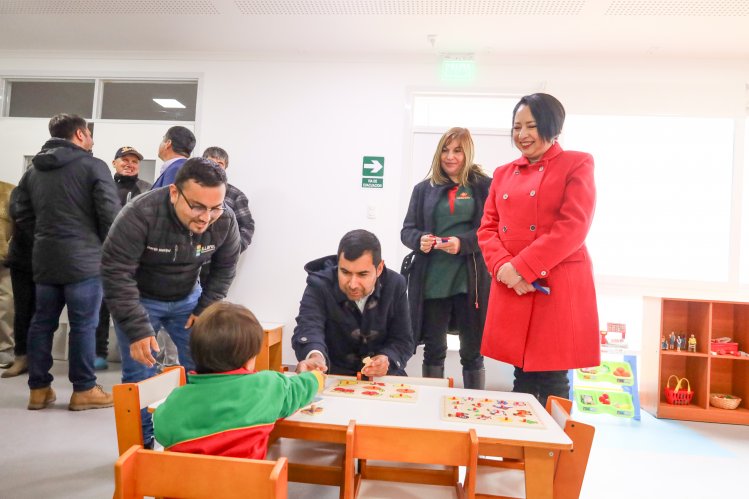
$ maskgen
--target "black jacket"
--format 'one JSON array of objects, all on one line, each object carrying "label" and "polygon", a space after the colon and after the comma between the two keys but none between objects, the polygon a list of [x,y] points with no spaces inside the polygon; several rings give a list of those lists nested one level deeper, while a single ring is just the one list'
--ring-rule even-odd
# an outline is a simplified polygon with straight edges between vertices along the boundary
[{"label": "black jacket", "polygon": [[118,195],[122,206],[140,194],[147,192],[151,189],[151,184],[144,180],[139,179],[137,175],[129,176],[114,174],[114,180],[117,187]]},{"label": "black jacket", "polygon": [[313,350],[319,350],[326,358],[330,374],[353,375],[363,367],[362,358],[383,354],[389,357],[389,374],[405,376],[405,367],[414,350],[404,278],[396,272],[384,268],[367,303],[362,314],[355,303],[349,299],[339,288],[337,274],[337,257],[333,255],[312,261],[304,267],[308,273],[307,286],[301,301],[299,315],[296,319],[297,324],[291,341],[298,360],[303,360]]},{"label": "black jacket", "polygon": [[210,304],[225,297],[235,275],[240,246],[239,234],[234,213],[228,209],[202,234],[194,234],[180,222],[171,202],[168,186],[142,194],[126,205],[116,219],[104,244],[102,263],[102,274],[105,299],[112,316],[120,325],[132,342],[155,335],[147,314],[140,302],[140,297],[162,301],[176,301],[186,298],[197,283],[201,265],[210,260],[213,278],[205,286],[193,314],[198,315]]},{"label": "black jacket", "polygon": [[[437,204],[455,184],[432,185],[428,178],[414,187],[401,233],[401,240],[404,245],[415,251],[413,263],[408,278],[408,295],[414,336],[418,345],[423,337],[422,325],[423,319],[424,284],[430,253],[425,254],[420,251],[420,239],[422,235],[434,233],[434,212]],[[486,316],[491,278],[478,245],[477,234],[492,178],[478,175],[470,175],[469,180],[477,206],[473,217],[471,230],[457,236],[460,240],[460,255],[465,256],[468,273],[467,309],[472,323],[471,331],[463,331],[464,334],[475,334],[482,335]]]},{"label": "black jacket", "polygon": [[[17,205],[19,190],[16,188],[11,192],[9,204],[9,213],[10,217],[13,222],[13,232],[9,245],[8,254],[5,263],[7,267],[29,273],[32,273],[32,264],[33,234],[21,229],[23,226],[23,221],[18,219],[18,205]],[[31,222],[33,226],[33,218]]]},{"label": "black jacket", "polygon": [[14,210],[21,230],[33,235],[34,243],[32,257],[34,279],[37,283],[58,285],[74,283],[100,275],[102,244],[120,207],[113,179],[106,164],[68,140],[53,138],[46,142],[39,153],[32,160],[33,167],[26,171],[20,182]]}]

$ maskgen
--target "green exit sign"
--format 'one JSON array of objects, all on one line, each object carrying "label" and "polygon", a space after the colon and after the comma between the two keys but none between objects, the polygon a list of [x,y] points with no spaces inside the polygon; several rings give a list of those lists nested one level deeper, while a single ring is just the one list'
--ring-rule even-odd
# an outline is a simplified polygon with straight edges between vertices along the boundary
[{"label": "green exit sign", "polygon": [[459,56],[455,57],[447,57],[443,58],[441,68],[441,80],[445,82],[467,83],[475,81],[476,69],[475,62],[472,57],[466,56]]},{"label": "green exit sign", "polygon": [[385,158],[376,156],[363,156],[362,167],[362,188],[376,188],[383,189]]}]

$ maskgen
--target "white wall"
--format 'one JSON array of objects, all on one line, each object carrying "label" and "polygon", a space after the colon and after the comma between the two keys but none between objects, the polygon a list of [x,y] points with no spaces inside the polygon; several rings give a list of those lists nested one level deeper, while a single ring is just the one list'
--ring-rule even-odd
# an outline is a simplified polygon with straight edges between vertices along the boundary
[{"label": "white wall", "polygon": [[[382,239],[385,262],[396,270],[405,251],[398,238],[410,188],[410,127],[408,109],[409,93],[419,89],[526,93],[543,90],[558,96],[571,113],[737,116],[745,115],[746,84],[749,80],[749,63],[734,61],[622,61],[559,59],[544,61],[478,61],[477,82],[464,88],[440,84],[437,61],[371,62],[212,60],[176,58],[123,59],[99,55],[96,59],[68,57],[13,57],[0,55],[0,75],[156,76],[197,75],[200,80],[196,154],[208,145],[220,145],[231,153],[230,181],[248,194],[256,224],[255,241],[243,257],[229,299],[248,305],[262,320],[287,323],[284,361],[293,361],[288,343],[304,284],[303,264],[316,257],[334,253],[341,235],[352,228],[369,228]],[[0,119],[0,179],[16,182],[20,175],[22,154],[34,154],[47,136],[45,121]],[[384,190],[361,190],[361,161],[364,155],[386,156]],[[484,165],[488,170],[513,158],[496,158],[495,165]],[[497,387],[508,387],[505,369]],[[367,219],[368,206],[375,209],[376,219]],[[420,361],[413,361],[409,371],[418,373]],[[657,131],[642,130],[656,140]],[[133,68],[132,73],[122,72],[125,66]]]}]

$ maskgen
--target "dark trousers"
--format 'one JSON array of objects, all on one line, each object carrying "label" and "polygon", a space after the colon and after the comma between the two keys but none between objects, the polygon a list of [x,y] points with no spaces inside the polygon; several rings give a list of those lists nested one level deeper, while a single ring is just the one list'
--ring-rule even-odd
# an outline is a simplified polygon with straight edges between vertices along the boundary
[{"label": "dark trousers", "polygon": [[526,372],[521,368],[515,367],[514,373],[515,377],[513,389],[513,392],[528,393],[534,395],[545,408],[547,397],[551,395],[565,398],[570,398],[569,392],[570,388],[567,370],[555,371],[546,371]]},{"label": "dark trousers", "polygon": [[35,286],[32,272],[10,267],[11,283],[14,296],[14,335],[15,341],[14,352],[15,356],[23,356],[27,354],[27,340],[29,328],[33,317],[36,303],[35,290]]},{"label": "dark trousers", "polygon": [[463,293],[446,298],[425,300],[423,306],[423,320],[422,324],[424,348],[424,365],[433,366],[444,366],[447,350],[447,333],[452,322],[459,332],[460,344],[459,352],[463,369],[471,371],[482,369],[484,364],[480,351],[482,332],[474,330],[471,326],[466,294]]},{"label": "dark trousers", "polygon": [[96,377],[94,371],[95,345],[95,333],[102,296],[101,278],[97,276],[75,283],[60,285],[36,284],[36,310],[28,333],[28,344],[29,388],[34,389],[49,387],[53,380],[50,370],[53,364],[52,351],[53,335],[59,324],[59,318],[64,306],[67,305],[70,329],[68,335],[69,349],[68,353],[69,367],[69,378],[75,391],[87,391],[96,385]]},{"label": "dark trousers", "polygon": [[106,359],[108,355],[108,345],[110,326],[110,313],[104,300],[102,301],[99,313],[99,320],[95,337],[95,348],[96,356]]}]

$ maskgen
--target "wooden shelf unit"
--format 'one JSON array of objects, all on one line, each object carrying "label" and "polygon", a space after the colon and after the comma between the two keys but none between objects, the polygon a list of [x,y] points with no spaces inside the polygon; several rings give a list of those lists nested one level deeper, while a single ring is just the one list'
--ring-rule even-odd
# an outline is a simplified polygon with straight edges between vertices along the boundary
[{"label": "wooden shelf unit", "polygon": [[[730,355],[711,355],[710,350],[710,340],[721,337],[730,337],[744,352],[749,346],[749,303],[645,297],[644,301],[641,397],[642,408],[660,418],[749,425],[749,358]],[[664,389],[671,375],[688,378],[694,394],[691,404],[684,406],[667,404]],[[682,351],[661,350],[661,337],[667,338],[672,331],[678,334],[694,335],[697,340],[697,353],[686,352],[686,344]],[[727,393],[743,398],[739,408],[731,411],[710,406],[709,400],[710,393]]]}]

